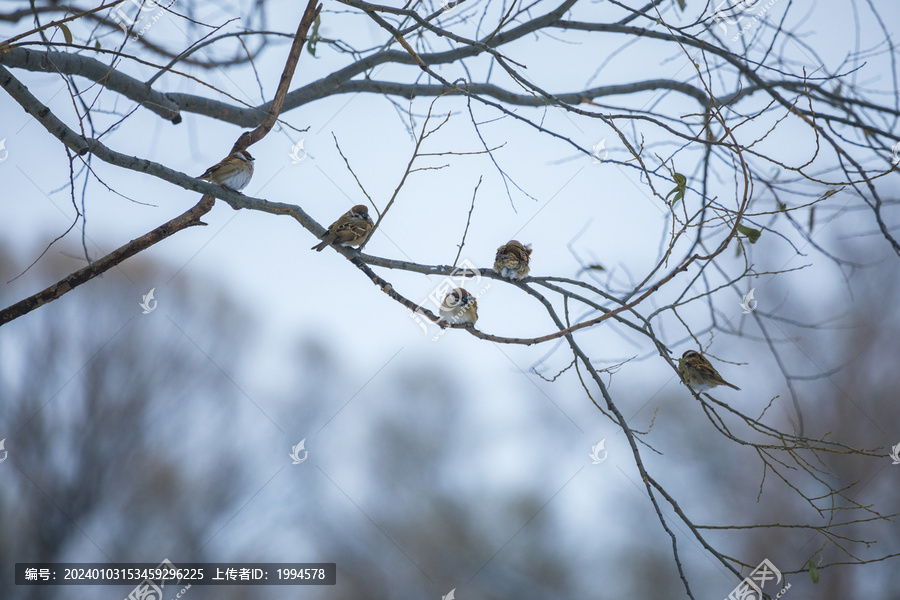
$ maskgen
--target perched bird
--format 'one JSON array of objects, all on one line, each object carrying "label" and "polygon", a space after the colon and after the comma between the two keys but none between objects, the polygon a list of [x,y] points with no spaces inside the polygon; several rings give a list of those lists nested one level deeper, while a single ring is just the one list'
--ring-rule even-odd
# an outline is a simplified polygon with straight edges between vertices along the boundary
[{"label": "perched bird", "polygon": [[527,276],[530,270],[528,265],[530,256],[532,252],[532,244],[524,245],[515,240],[511,240],[505,245],[498,248],[493,269],[496,272],[502,277],[513,280],[521,279]]},{"label": "perched bird", "polygon": [[741,390],[738,387],[724,380],[708,360],[698,352],[694,350],[687,350],[679,360],[678,371],[683,382],[698,392],[705,391],[723,384],[736,390]]},{"label": "perched bird", "polygon": [[440,307],[440,320],[451,324],[462,323],[469,323],[474,324],[477,319],[477,301],[468,291],[462,288],[455,288],[444,298]]},{"label": "perched bird", "polygon": [[215,165],[207,169],[199,178],[218,184],[238,192],[242,191],[249,183],[254,171],[253,163],[255,159],[245,149],[232,154]]},{"label": "perched bird", "polygon": [[368,214],[368,208],[364,205],[356,205],[329,226],[327,233],[320,243],[312,248],[317,251],[321,251],[329,245],[334,244],[353,246],[359,246],[365,241],[374,226],[374,222]]}]

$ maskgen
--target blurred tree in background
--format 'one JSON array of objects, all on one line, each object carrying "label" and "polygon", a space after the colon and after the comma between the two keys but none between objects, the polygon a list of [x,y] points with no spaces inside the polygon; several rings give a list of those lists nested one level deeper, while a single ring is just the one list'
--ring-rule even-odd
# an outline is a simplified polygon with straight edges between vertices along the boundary
[{"label": "blurred tree in background", "polygon": [[[457,569],[475,571],[489,559],[496,538],[521,527],[544,502],[527,486],[478,505],[466,480],[447,478],[458,466],[450,462],[445,441],[431,435],[435,429],[453,430],[463,425],[455,412],[471,401],[445,373],[405,369],[382,387],[403,392],[382,395],[375,422],[364,424],[367,431],[349,449],[348,462],[355,471],[353,485],[374,501],[361,513],[315,462],[315,449],[302,479],[293,477],[284,442],[271,443],[273,424],[224,372],[238,373],[253,345],[252,320],[209,282],[179,279],[151,314],[141,314],[134,280],[157,280],[163,271],[143,260],[113,272],[59,304],[4,329],[0,345],[5,367],[0,371],[0,418],[10,454],[0,473],[0,594],[5,598],[123,598],[130,590],[116,587],[23,587],[12,584],[14,562],[158,562],[167,557],[173,561],[336,561],[341,585],[337,598],[420,598],[434,583],[423,572],[440,573],[448,582]],[[336,394],[326,392],[348,375],[326,348],[314,340],[297,340],[298,379],[314,385],[295,387],[296,395],[262,403],[286,429],[303,421],[324,421],[323,411]],[[516,569],[493,575],[484,587],[491,597],[502,597],[511,589],[546,599],[573,592],[578,579],[563,557],[546,556],[544,549],[552,535],[546,525],[525,529],[520,536],[529,549]],[[277,598],[296,588],[194,587],[188,590],[191,598]],[[270,476],[283,498],[253,494]],[[54,257],[44,267],[57,272],[72,261]],[[304,588],[304,592],[336,597],[330,588]],[[482,479],[491,475],[477,465],[467,471]],[[3,263],[0,276],[10,279],[9,263]]]},{"label": "blurred tree in background", "polygon": [[[463,587],[489,598],[594,596],[719,597],[768,556],[785,572],[798,597],[820,571],[828,580],[817,596],[896,589],[896,479],[887,479],[888,446],[896,442],[896,308],[900,86],[895,37],[898,7],[853,0],[812,8],[787,0],[704,3],[656,1],[421,2],[397,6],[342,0],[321,7],[260,0],[233,3],[112,0],[104,4],[22,0],[0,8],[0,111],[30,115],[9,143],[49,141],[58,151],[16,171],[49,199],[63,190],[73,217],[32,256],[21,258],[12,225],[3,282],[30,272],[28,293],[0,288],[1,416],[10,456],[1,473],[2,556],[23,560],[325,560],[337,562],[344,587],[307,590],[325,596],[415,598]],[[361,274],[370,296],[347,310],[365,342],[366,319],[416,322],[428,334],[454,336],[438,365],[385,363],[391,382],[369,380],[324,340],[298,335],[294,360],[278,366],[252,319],[266,316],[265,292],[252,310],[233,304],[214,278],[167,286],[159,311],[137,311],[135,275],[167,270],[133,258],[161,242],[180,243],[213,217],[268,219],[264,235],[238,241],[248,252],[275,240],[284,244],[259,261],[307,267],[313,259],[285,249],[325,234],[315,214],[341,215],[350,196],[321,190],[328,172],[274,182],[285,167],[259,161],[247,195],[186,174],[196,167],[173,127],[190,128],[192,143],[220,157],[279,141],[296,164],[310,157],[302,146],[315,114],[317,134],[337,119],[353,134],[328,138],[328,155],[375,218],[379,245],[335,249],[346,261],[293,297],[297,311],[339,310],[334,286]],[[483,244],[533,221],[546,258],[565,245],[566,259],[511,283],[492,271]],[[488,378],[473,385],[458,373],[465,342],[503,353],[530,382],[514,394],[521,404],[492,404]],[[616,429],[610,462],[633,488],[595,503],[601,470],[567,445],[593,417]],[[701,350],[726,376],[745,365],[742,397],[671,387],[685,350]],[[478,326],[434,324],[443,284],[491,286]],[[358,94],[390,105],[401,144],[375,136],[386,124],[366,106],[341,113]],[[116,223],[116,250],[90,255],[93,216]],[[309,431],[310,461],[297,469],[285,455],[296,431]],[[85,264],[60,260],[53,252],[69,233],[79,233]],[[278,596],[279,590],[191,589],[197,597]],[[602,173],[588,193],[562,193],[582,169]],[[33,205],[17,197],[0,205],[8,221]],[[264,398],[244,390],[251,373],[272,383]],[[146,205],[159,209],[137,225],[124,211]],[[50,173],[68,184],[47,193],[36,181]],[[226,125],[254,129],[230,136],[231,151],[216,130]],[[43,596],[64,591],[9,588],[9,594]],[[542,212],[558,195],[567,203],[561,213]],[[440,172],[465,161],[466,178]],[[510,357],[524,348],[530,372]],[[553,381],[566,386],[565,398],[552,398]],[[765,289],[766,306],[754,302],[755,286]],[[322,103],[335,108],[327,118],[312,111]],[[815,31],[839,23],[839,36]],[[59,98],[40,85],[52,78]]]},{"label": "blurred tree in background", "polygon": [[[4,598],[119,598],[129,590],[110,587],[22,587],[12,585],[12,564],[24,561],[260,561],[326,561],[338,564],[338,587],[290,591],[310,598],[418,598],[464,586],[466,597],[498,598],[627,597],[679,598],[682,594],[664,535],[648,520],[639,487],[607,497],[602,491],[623,467],[584,465],[584,457],[558,458],[569,431],[564,423],[526,408],[500,418],[475,417],[486,398],[462,390],[457,379],[443,369],[414,364],[392,371],[363,402],[375,401],[362,412],[328,412],[342,404],[341,381],[348,378],[345,365],[322,342],[303,338],[296,341],[294,394],[251,400],[240,391],[240,365],[253,350],[252,319],[207,281],[177,282],[152,314],[140,314],[134,280],[159,278],[158,267],[140,260],[28,319],[5,328],[0,344],[4,367],[0,372],[0,417],[10,456],[0,467],[0,587]],[[654,435],[680,473],[684,506],[706,506],[710,519],[760,523],[788,521],[802,507],[787,486],[769,487],[756,502],[760,474],[749,448],[736,446],[725,453],[698,422],[700,408],[678,393],[662,399]],[[899,340],[896,277],[886,283],[870,276],[862,284],[855,326],[827,332],[837,355],[852,358],[833,385],[821,383],[811,425],[833,424],[833,437],[864,440],[871,428],[839,390],[846,385],[871,400],[878,427],[889,432],[900,429],[895,405],[900,373],[891,368]],[[792,578],[794,596],[837,600],[862,590],[877,598],[900,586],[896,569],[884,561],[814,588],[808,578]],[[760,529],[752,538],[736,537],[727,530],[707,533],[730,553],[757,556],[815,550],[823,542],[813,528],[796,537],[790,529]],[[862,461],[828,464],[837,483],[864,482],[857,499],[865,505],[900,492],[897,478],[875,477],[891,464]],[[264,412],[290,432],[311,421],[322,426],[305,465],[290,466],[287,444]],[[900,530],[874,521],[837,530],[847,538],[877,540],[880,553],[900,549]],[[283,598],[287,588],[193,586],[188,592],[193,598]],[[510,475],[492,457],[496,452],[517,454],[525,468]],[[546,497],[547,481],[570,477],[575,475],[557,499]],[[687,562],[701,572],[711,567],[688,543]],[[722,581],[698,582],[698,594],[719,594]],[[53,258],[46,268],[65,269],[70,260]],[[573,489],[598,498],[585,505]],[[609,468],[599,480],[588,480],[600,467]],[[826,561],[839,558],[839,550],[825,550]]]}]

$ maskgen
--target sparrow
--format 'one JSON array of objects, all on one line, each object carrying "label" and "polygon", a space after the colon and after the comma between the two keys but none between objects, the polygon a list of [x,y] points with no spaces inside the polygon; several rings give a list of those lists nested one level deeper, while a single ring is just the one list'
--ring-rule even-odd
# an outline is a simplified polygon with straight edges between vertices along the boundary
[{"label": "sparrow", "polygon": [[365,241],[374,226],[374,222],[368,214],[368,208],[364,205],[356,205],[329,226],[328,230],[320,243],[312,248],[317,251],[321,251],[329,245],[336,243],[340,245],[359,246]]},{"label": "sparrow", "polygon": [[741,390],[738,387],[724,380],[708,360],[698,352],[694,350],[687,350],[679,360],[678,369],[679,374],[683,382],[698,392],[705,391],[723,384],[736,390]]},{"label": "sparrow", "polygon": [[451,324],[464,323],[469,323],[474,324],[477,319],[477,301],[468,291],[462,288],[454,288],[443,300],[440,307],[440,320]]},{"label": "sparrow", "polygon": [[505,245],[498,248],[493,268],[501,277],[513,280],[521,279],[527,276],[530,270],[528,265],[530,256],[532,252],[532,244],[524,245],[515,240],[511,240]]},{"label": "sparrow", "polygon": [[255,159],[245,149],[232,154],[213,166],[207,169],[199,178],[218,184],[238,192],[242,191],[248,185],[254,170],[253,163]]}]

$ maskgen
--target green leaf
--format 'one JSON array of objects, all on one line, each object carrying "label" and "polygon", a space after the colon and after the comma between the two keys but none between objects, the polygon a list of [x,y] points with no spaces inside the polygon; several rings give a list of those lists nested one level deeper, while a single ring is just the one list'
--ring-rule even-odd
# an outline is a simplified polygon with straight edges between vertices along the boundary
[{"label": "green leaf", "polygon": [[674,194],[674,197],[669,204],[673,207],[678,201],[683,199],[686,191],[686,185],[687,181],[685,176],[677,172],[672,175],[677,186],[666,195],[665,199],[668,203],[668,198]]},{"label": "green leaf", "polygon": [[60,24],[59,27],[62,31],[65,39],[68,44],[73,44],[73,37],[71,32],[69,28],[64,24]]},{"label": "green leaf", "polygon": [[316,47],[317,43],[321,38],[319,34],[319,28],[321,23],[321,19],[319,15],[317,15],[314,22],[312,32],[309,37],[309,40],[307,44],[307,49],[311,55],[315,57]]},{"label": "green leaf", "polygon": [[677,0],[679,7],[680,8],[682,12],[686,9],[686,0]]},{"label": "green leaf", "polygon": [[737,231],[747,237],[747,238],[751,244],[755,244],[761,235],[761,231],[753,228],[752,228],[739,224],[737,226]]},{"label": "green leaf", "polygon": [[820,578],[818,570],[812,559],[809,559],[808,563],[810,576],[813,584],[817,584]]},{"label": "green leaf", "polygon": [[99,50],[101,49],[101,45],[99,40],[98,39],[95,43],[95,49]]},{"label": "green leaf", "polygon": [[589,265],[584,268],[584,270],[590,270],[605,271],[605,269],[602,265],[596,264],[594,265]]}]

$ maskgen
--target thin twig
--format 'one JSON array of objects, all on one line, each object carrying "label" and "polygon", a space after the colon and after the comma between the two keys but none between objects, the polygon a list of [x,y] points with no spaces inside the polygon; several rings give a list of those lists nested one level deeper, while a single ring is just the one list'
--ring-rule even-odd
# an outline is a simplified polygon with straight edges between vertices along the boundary
[{"label": "thin twig", "polygon": [[459,250],[453,262],[455,268],[460,257],[462,249],[463,249],[470,224],[472,214],[474,209],[477,192],[482,182],[482,176],[480,176],[477,184],[473,192],[473,196],[469,212],[468,213],[467,221],[461,242],[458,246]]}]

